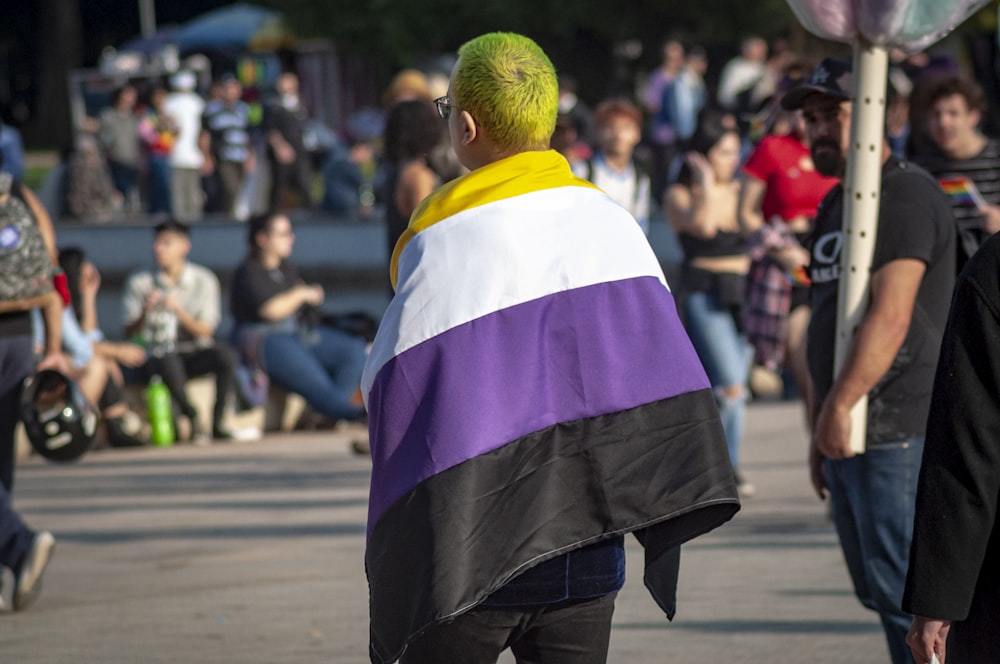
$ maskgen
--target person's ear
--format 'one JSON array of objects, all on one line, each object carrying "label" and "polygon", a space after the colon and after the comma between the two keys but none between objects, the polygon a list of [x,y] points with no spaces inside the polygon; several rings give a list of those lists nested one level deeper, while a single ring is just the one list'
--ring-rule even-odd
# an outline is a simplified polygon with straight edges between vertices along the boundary
[{"label": "person's ear", "polygon": [[461,127],[462,145],[468,145],[475,141],[479,134],[478,127],[475,121],[467,111],[462,111],[459,120]]}]

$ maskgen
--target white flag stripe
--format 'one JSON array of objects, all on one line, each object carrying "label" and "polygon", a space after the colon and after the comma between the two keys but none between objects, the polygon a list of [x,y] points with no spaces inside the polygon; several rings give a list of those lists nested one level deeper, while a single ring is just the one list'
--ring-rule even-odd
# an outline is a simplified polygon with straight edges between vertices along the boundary
[{"label": "white flag stripe", "polygon": [[386,311],[362,378],[362,392],[367,398],[376,374],[392,357],[447,330],[493,312],[559,292],[595,284],[653,275],[667,286],[661,268],[641,229],[626,211],[600,190],[581,187],[565,187],[530,193],[465,210],[422,231],[411,240],[400,256],[398,291]]}]

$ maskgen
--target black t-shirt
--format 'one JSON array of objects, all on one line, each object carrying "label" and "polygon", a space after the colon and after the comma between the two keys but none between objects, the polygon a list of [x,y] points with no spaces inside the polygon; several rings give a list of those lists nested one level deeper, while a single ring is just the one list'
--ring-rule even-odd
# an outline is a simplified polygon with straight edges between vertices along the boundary
[{"label": "black t-shirt", "polygon": [[[867,444],[875,445],[924,435],[937,357],[950,303],[955,273],[955,227],[949,203],[942,191],[928,174],[912,164],[892,158],[883,166],[881,198],[872,273],[894,260],[909,258],[923,260],[927,268],[918,291],[909,331],[890,368],[869,394]],[[817,403],[821,403],[832,387],[842,235],[843,188],[839,184],[823,199],[816,216],[814,240],[811,246],[812,314],[808,332],[808,365],[815,384]]]},{"label": "black t-shirt", "polygon": [[273,297],[289,290],[301,281],[298,272],[294,266],[285,261],[277,269],[267,269],[258,260],[246,260],[236,269],[231,286],[230,308],[236,324],[267,322],[260,315],[260,308],[267,301]]},{"label": "black t-shirt", "polygon": [[304,109],[288,109],[281,105],[279,101],[274,101],[266,106],[263,122],[263,130],[268,131],[276,130],[287,141],[300,157],[305,151],[304,142],[304,124],[308,118]]}]

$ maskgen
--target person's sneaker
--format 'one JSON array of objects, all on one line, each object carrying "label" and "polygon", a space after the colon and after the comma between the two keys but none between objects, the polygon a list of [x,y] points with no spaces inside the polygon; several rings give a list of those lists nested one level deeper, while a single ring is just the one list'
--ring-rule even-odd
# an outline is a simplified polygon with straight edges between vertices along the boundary
[{"label": "person's sneaker", "polygon": [[244,442],[257,441],[261,439],[262,433],[259,428],[252,426],[240,427],[228,430],[227,432],[229,435],[231,440],[239,442]]},{"label": "person's sneaker", "polygon": [[55,537],[49,531],[41,531],[35,535],[30,549],[21,563],[20,568],[16,573],[16,577],[13,604],[13,610],[18,611],[26,609],[35,601],[40,593],[42,576],[50,560],[55,544]]},{"label": "person's sneaker", "polygon": [[734,479],[740,496],[748,498],[753,496],[755,492],[755,486],[746,480],[739,471],[734,470]]}]

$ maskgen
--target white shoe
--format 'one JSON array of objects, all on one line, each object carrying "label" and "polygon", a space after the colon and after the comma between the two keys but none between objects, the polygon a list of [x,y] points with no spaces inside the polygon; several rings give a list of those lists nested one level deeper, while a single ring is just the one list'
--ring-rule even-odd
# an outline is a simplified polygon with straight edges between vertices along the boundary
[{"label": "white shoe", "polygon": [[55,544],[55,537],[49,531],[41,531],[35,535],[30,549],[22,562],[20,572],[18,573],[14,592],[13,609],[18,612],[28,607],[36,600],[41,590],[41,578],[50,560]]}]

